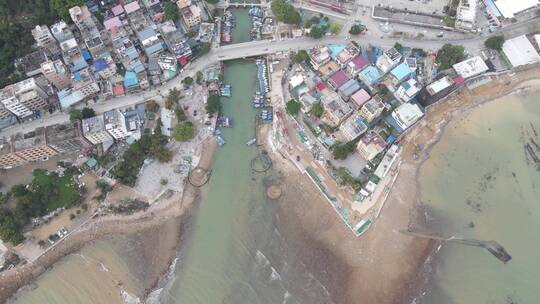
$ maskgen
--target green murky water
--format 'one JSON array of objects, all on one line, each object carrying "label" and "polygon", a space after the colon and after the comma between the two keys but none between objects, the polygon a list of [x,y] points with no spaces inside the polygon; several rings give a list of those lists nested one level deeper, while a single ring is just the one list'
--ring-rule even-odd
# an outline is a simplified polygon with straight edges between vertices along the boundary
[{"label": "green murky water", "polygon": [[[498,101],[481,106],[462,118],[451,122],[441,140],[432,150],[431,157],[422,169],[420,178],[423,201],[433,210],[434,220],[432,229],[445,236],[455,235],[487,240],[495,240],[502,244],[514,258],[507,264],[503,264],[484,250],[455,244],[445,244],[435,256],[431,285],[422,303],[501,303],[540,303],[540,265],[538,259],[540,252],[540,172],[525,153],[524,146],[532,138],[540,144],[540,137],[535,136],[533,128],[540,133],[540,94],[526,96],[508,96]],[[540,157],[540,151],[536,148],[536,152]]]}]

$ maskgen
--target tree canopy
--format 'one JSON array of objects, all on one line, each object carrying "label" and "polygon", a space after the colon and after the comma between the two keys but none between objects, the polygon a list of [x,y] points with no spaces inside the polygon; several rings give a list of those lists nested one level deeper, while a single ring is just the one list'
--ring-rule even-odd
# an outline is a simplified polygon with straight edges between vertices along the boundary
[{"label": "tree canopy", "polygon": [[271,9],[273,13],[278,21],[283,22],[287,24],[300,24],[301,20],[301,16],[295,8],[285,0],[273,0],[271,3]]},{"label": "tree canopy", "polygon": [[84,107],[81,112],[82,118],[83,119],[89,118],[91,117],[95,117],[96,115],[94,109],[86,107]]},{"label": "tree canopy", "polygon": [[69,13],[69,9],[75,6],[80,6],[84,4],[86,2],[83,0],[51,0],[50,3],[51,8],[52,8],[57,15],[63,20],[67,22],[71,22],[71,18]]},{"label": "tree canopy", "polygon": [[342,25],[339,23],[332,23],[330,26],[330,32],[335,35],[339,34],[340,33],[342,29]]},{"label": "tree canopy", "polygon": [[158,112],[160,107],[158,103],[154,100],[150,100],[146,103],[145,107],[148,112],[156,113]]},{"label": "tree canopy", "polygon": [[182,97],[180,92],[178,89],[174,88],[169,90],[169,94],[167,96],[165,100],[165,108],[169,110],[173,110],[179,103],[179,101],[181,98]]},{"label": "tree canopy", "polygon": [[189,87],[190,86],[193,84],[194,80],[192,77],[186,76],[188,77],[185,77],[182,81],[182,82],[184,85]]},{"label": "tree canopy", "polygon": [[449,68],[453,65],[465,59],[464,52],[464,47],[460,45],[445,44],[437,53],[436,61],[439,65],[439,70],[444,70]]},{"label": "tree canopy", "polygon": [[484,43],[485,46],[489,48],[497,51],[501,51],[502,49],[503,43],[504,45],[505,40],[504,36],[500,35],[496,36],[493,36],[487,39]]},{"label": "tree canopy", "polygon": [[320,39],[324,35],[324,31],[320,28],[316,26],[312,26],[310,32],[310,36],[315,39]]},{"label": "tree canopy", "polygon": [[301,104],[294,99],[292,99],[288,101],[286,105],[287,113],[291,115],[292,116],[296,116],[299,112],[301,108]]},{"label": "tree canopy", "polygon": [[161,162],[169,162],[172,158],[172,153],[166,146],[168,140],[166,136],[161,133],[162,124],[160,119],[158,119],[153,134],[147,128],[139,140],[129,146],[128,150],[122,155],[122,161],[115,166],[112,171],[113,176],[123,184],[130,186],[134,186],[137,180],[139,171],[144,161],[144,159],[153,157],[154,158]]},{"label": "tree canopy", "polygon": [[308,62],[310,59],[309,55],[306,50],[300,50],[292,56],[292,58],[293,62],[298,63],[304,62]]},{"label": "tree canopy", "polygon": [[169,1],[166,1],[164,5],[164,16],[166,20],[171,20],[175,22],[179,20],[180,17],[179,10],[178,6],[173,2]]},{"label": "tree canopy", "polygon": [[337,144],[333,146],[332,152],[335,159],[341,160],[346,159],[349,154],[355,151],[356,146],[356,142],[352,141],[351,141],[344,144]]},{"label": "tree canopy", "polygon": [[220,99],[218,95],[210,95],[207,100],[206,111],[210,114],[219,113],[221,110],[221,104]]},{"label": "tree canopy", "polygon": [[312,107],[310,112],[315,116],[319,118],[321,118],[324,113],[324,108],[321,103],[315,103]]},{"label": "tree canopy", "polygon": [[175,140],[183,142],[189,141],[194,138],[195,134],[195,128],[194,126],[191,122],[187,121],[176,125],[173,131],[172,136]]},{"label": "tree canopy", "polygon": [[351,26],[351,27],[349,31],[350,34],[353,35],[358,35],[362,32],[362,28],[358,25],[354,24],[356,25]]},{"label": "tree canopy", "polygon": [[196,83],[200,85],[202,83],[204,76],[202,71],[197,71],[196,74]]},{"label": "tree canopy", "polygon": [[72,109],[69,111],[70,121],[72,122],[79,121],[77,120],[82,120],[82,111],[77,109]]}]

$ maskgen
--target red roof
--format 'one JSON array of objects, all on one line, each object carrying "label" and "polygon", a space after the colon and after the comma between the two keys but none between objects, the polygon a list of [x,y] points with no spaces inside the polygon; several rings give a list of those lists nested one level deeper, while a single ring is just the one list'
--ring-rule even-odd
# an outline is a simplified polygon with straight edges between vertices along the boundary
[{"label": "red roof", "polygon": [[454,80],[454,81],[456,85],[460,85],[462,84],[464,80],[462,76],[458,75]]},{"label": "red roof", "polygon": [[316,89],[319,91],[321,91],[325,89],[326,88],[326,84],[324,83],[319,83],[316,85]]},{"label": "red roof", "polygon": [[358,70],[363,68],[364,67],[369,64],[369,60],[365,58],[365,57],[361,55],[358,55],[352,59],[351,62],[356,66],[354,67]]},{"label": "red roof", "polygon": [[186,60],[185,56],[180,56],[178,60],[179,64],[183,66],[187,64],[187,58]]},{"label": "red roof", "polygon": [[113,91],[114,96],[118,96],[124,94],[124,88],[122,84],[116,84],[118,85],[114,86]]},{"label": "red roof", "polygon": [[341,70],[339,70],[330,77],[330,80],[335,84],[336,88],[340,87],[348,81],[350,80],[348,76]]}]

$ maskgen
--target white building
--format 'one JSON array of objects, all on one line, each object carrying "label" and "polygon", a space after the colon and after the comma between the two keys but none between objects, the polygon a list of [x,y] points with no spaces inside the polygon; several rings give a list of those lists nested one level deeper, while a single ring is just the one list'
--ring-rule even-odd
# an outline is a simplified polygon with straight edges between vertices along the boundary
[{"label": "white building", "polygon": [[427,92],[432,96],[438,93],[454,84],[454,82],[449,76],[445,76],[445,77],[433,82],[426,87]]},{"label": "white building", "polygon": [[516,14],[535,7],[539,5],[540,2],[537,0],[497,0],[493,1],[504,18],[514,18]]},{"label": "white building", "polygon": [[465,79],[481,74],[488,71],[488,67],[480,56],[475,56],[455,64],[452,66],[457,73],[459,75]]},{"label": "white building", "polygon": [[22,103],[14,96],[13,95],[9,96],[9,94],[5,94],[4,92],[0,92],[0,101],[8,111],[12,113],[18,117],[22,119],[32,115],[34,111],[32,111]]},{"label": "white building", "polygon": [[532,44],[525,35],[523,35],[505,41],[503,45],[502,50],[510,62],[514,67],[535,63],[540,61],[540,56]]},{"label": "white building", "polygon": [[402,130],[406,130],[421,118],[424,114],[417,104],[408,103],[404,103],[398,107],[392,112],[392,116],[395,120],[398,125]]},{"label": "white building", "polygon": [[419,82],[415,79],[411,78],[400,85],[394,94],[396,98],[402,102],[407,102],[417,95],[420,91],[422,87]]},{"label": "white building", "polygon": [[376,64],[377,68],[383,72],[383,74],[385,74],[391,70],[393,68],[398,65],[402,58],[402,56],[395,48],[391,48],[383,52],[383,53],[377,60]]},{"label": "white building", "polygon": [[477,0],[461,0],[457,8],[456,14],[456,18],[455,27],[461,29],[470,30],[474,28],[476,22],[477,6]]},{"label": "white building", "polygon": [[394,143],[387,151],[385,155],[379,164],[374,173],[374,175],[382,179],[383,178],[387,175],[390,169],[397,158],[397,157],[399,153],[399,146],[395,144]]}]

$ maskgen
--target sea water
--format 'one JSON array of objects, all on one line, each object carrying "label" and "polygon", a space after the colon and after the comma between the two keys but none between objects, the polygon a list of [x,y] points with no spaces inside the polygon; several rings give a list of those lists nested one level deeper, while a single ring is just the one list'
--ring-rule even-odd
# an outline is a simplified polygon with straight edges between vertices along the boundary
[{"label": "sea water", "polygon": [[126,262],[119,253],[119,248],[114,247],[114,241],[102,239],[94,242],[89,246],[85,246],[80,252],[69,255],[54,265],[52,269],[41,276],[30,286],[18,294],[15,304],[49,304],[74,303],[83,304],[106,303],[126,303],[128,299],[136,299],[136,293],[141,291],[142,287],[137,278],[133,277]]},{"label": "sea water", "polygon": [[[454,236],[497,241],[512,255],[512,260],[505,265],[482,248],[449,243],[443,245],[434,258],[433,272],[427,294],[421,299],[420,303],[491,303],[540,303],[540,171],[526,154],[524,146],[533,137],[540,145],[540,137],[534,135],[540,131],[540,93],[526,96],[511,95],[481,106],[453,121],[449,124],[439,143],[434,146],[430,157],[421,169],[420,179],[422,200],[430,209],[432,216],[432,231],[444,236]],[[535,152],[540,156],[540,150]]]}]

